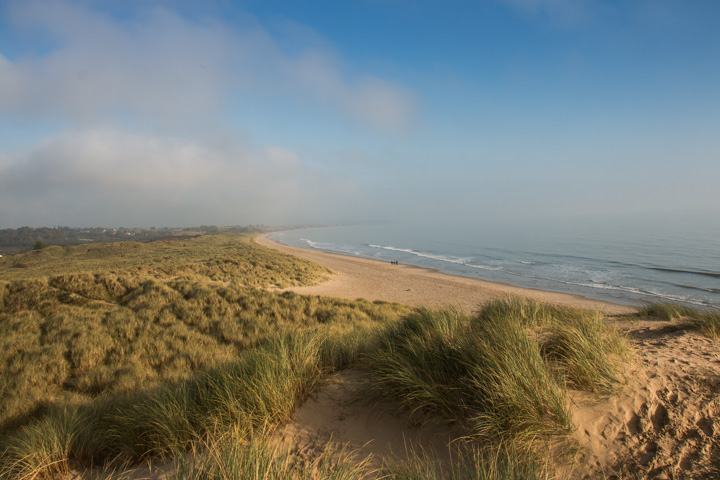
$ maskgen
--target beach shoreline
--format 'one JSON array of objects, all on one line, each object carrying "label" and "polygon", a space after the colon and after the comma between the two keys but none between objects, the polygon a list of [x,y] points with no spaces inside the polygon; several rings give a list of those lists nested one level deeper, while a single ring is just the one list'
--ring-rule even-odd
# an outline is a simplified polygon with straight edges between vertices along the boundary
[{"label": "beach shoreline", "polygon": [[580,295],[539,290],[473,278],[447,274],[435,270],[413,265],[394,265],[382,261],[286,245],[270,239],[268,234],[260,234],[254,240],[258,244],[324,265],[334,272],[327,281],[315,286],[292,287],[285,289],[300,294],[329,296],[350,299],[363,298],[370,301],[383,301],[396,302],[418,307],[439,308],[449,307],[471,312],[489,300],[511,296],[519,296],[556,304],[582,308],[596,309],[611,315],[619,315],[635,312],[634,307],[584,297]]}]

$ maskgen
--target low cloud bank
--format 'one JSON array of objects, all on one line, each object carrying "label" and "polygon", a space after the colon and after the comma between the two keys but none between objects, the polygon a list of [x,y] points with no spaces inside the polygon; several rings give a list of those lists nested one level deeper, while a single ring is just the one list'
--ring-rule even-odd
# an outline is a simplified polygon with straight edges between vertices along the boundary
[{"label": "low cloud bank", "polygon": [[24,225],[30,218],[35,225],[69,224],[74,225],[134,226],[161,225],[276,223],[311,221],[341,216],[354,203],[353,192],[355,188],[351,183],[307,167],[295,152],[278,147],[262,147],[255,149],[228,140],[221,146],[109,128],[71,131],[46,140],[40,145],[18,155],[0,157],[0,217],[13,226]]}]

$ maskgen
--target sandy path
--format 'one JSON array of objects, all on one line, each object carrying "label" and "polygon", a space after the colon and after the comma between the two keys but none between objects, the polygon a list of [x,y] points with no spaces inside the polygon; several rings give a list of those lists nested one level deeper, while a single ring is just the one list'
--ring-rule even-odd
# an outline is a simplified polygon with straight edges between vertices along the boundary
[{"label": "sandy path", "polygon": [[329,281],[310,287],[294,287],[287,289],[300,294],[319,295],[350,299],[363,298],[373,301],[378,300],[397,302],[412,306],[441,307],[451,306],[472,312],[482,303],[493,298],[517,295],[553,303],[577,307],[598,309],[610,314],[619,314],[634,311],[632,307],[584,298],[580,296],[522,288],[500,283],[444,274],[433,270],[407,265],[392,265],[380,261],[341,255],[284,245],[269,239],[266,235],[260,235],[254,240],[261,245],[324,265],[334,272]]},{"label": "sandy path", "polygon": [[298,409],[292,422],[282,430],[281,436],[290,452],[304,460],[316,458],[329,445],[347,445],[353,453],[356,460],[370,459],[372,465],[378,468],[380,458],[408,458],[412,452],[434,454],[440,460],[449,462],[454,446],[453,440],[458,438],[465,432],[438,421],[429,420],[422,424],[411,421],[407,412],[398,413],[392,404],[370,400],[366,395],[369,376],[361,371],[349,369],[337,372],[325,378],[321,388]]}]

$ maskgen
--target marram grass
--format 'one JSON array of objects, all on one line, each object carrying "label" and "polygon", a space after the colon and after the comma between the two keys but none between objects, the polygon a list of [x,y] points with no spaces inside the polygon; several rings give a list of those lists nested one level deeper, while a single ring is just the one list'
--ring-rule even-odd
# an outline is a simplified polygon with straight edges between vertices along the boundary
[{"label": "marram grass", "polygon": [[481,321],[458,311],[433,311],[421,309],[406,317],[398,326],[389,328],[381,348],[367,355],[364,363],[373,375],[374,390],[378,395],[391,396],[403,409],[437,415],[467,424],[474,435],[499,439],[523,439],[529,444],[541,438],[568,433],[571,424],[563,389],[543,361],[538,344],[530,337],[526,328],[513,321]]},{"label": "marram grass", "polygon": [[149,277],[161,279],[168,279],[180,276],[197,275],[213,281],[237,282],[247,286],[284,286],[313,284],[323,279],[330,271],[326,268],[306,260],[297,258],[260,245],[252,241],[252,235],[221,234],[217,235],[205,235],[190,239],[157,241],[148,243],[128,242],[83,245],[67,247],[55,246],[32,252],[0,258],[0,280],[10,281],[48,278],[53,287],[93,298],[110,299],[126,290],[124,284],[128,274],[135,278]]},{"label": "marram grass", "polygon": [[323,371],[351,363],[368,346],[367,337],[360,333],[391,322],[410,309],[385,302],[352,301],[273,292],[255,287],[314,283],[328,271],[322,267],[260,247],[247,239],[225,235],[182,241],[50,248],[38,253],[6,258],[0,266],[0,287],[0,363],[5,366],[0,373],[0,478],[50,478],[74,462],[99,464],[111,458],[139,459],[185,448],[215,424],[282,423]]},{"label": "marram grass", "polygon": [[542,343],[543,355],[552,362],[571,386],[575,388],[608,393],[616,389],[625,381],[623,363],[630,357],[630,348],[624,336],[618,331],[607,326],[596,312],[580,312],[575,316],[549,322],[547,326],[547,334]]},{"label": "marram grass", "polygon": [[689,327],[698,331],[709,338],[716,338],[720,337],[720,309],[709,307],[703,310],[687,306],[666,302],[661,303],[652,303],[645,306],[637,312],[637,316],[642,317],[655,317],[670,321],[685,319]]},{"label": "marram grass", "polygon": [[[108,393],[126,393],[187,378],[193,373],[232,361],[239,353],[257,346],[267,338],[286,332],[306,329],[331,332],[341,335],[357,327],[385,323],[399,317],[408,308],[382,302],[353,301],[271,292],[234,283],[226,284],[195,276],[164,280],[152,278],[122,281],[128,288],[112,301],[91,299],[57,290],[42,279],[15,282],[5,286],[0,317],[0,364],[6,366],[0,372],[0,430],[20,425],[30,416],[75,399],[88,399]],[[106,278],[98,274],[98,282]]]},{"label": "marram grass", "polygon": [[260,426],[281,424],[288,421],[295,406],[313,387],[322,373],[319,347],[323,339],[315,335],[282,336],[244,354],[239,360],[196,375],[192,378],[175,384],[99,401],[88,405],[56,411],[33,423],[5,436],[0,451],[0,462],[3,466],[2,478],[47,478],[65,470],[72,459],[95,464],[118,459],[137,461],[152,456],[165,456],[188,449],[195,440],[216,429],[226,430],[237,427],[252,429]]},{"label": "marram grass", "polygon": [[451,456],[449,461],[441,462],[436,452],[429,452],[422,450],[413,450],[406,459],[390,458],[385,460],[379,470],[378,478],[385,480],[463,480],[467,479],[484,480],[542,480],[561,479],[548,462],[551,455],[547,452],[541,455],[536,452],[532,454],[519,450],[511,445],[502,443],[489,445],[484,448],[477,445],[461,445],[449,447]]},{"label": "marram grass", "polygon": [[235,427],[226,431],[205,437],[200,441],[195,442],[189,450],[178,454],[174,470],[168,477],[173,480],[322,480],[353,480],[363,478],[372,473],[367,459],[356,459],[348,448],[331,444],[327,445],[322,453],[312,460],[304,461],[294,455],[274,436],[272,428],[262,428],[249,431]]},{"label": "marram grass", "polygon": [[413,412],[439,416],[465,425],[474,436],[512,442],[531,449],[533,445],[569,434],[572,427],[565,391],[566,385],[585,390],[612,391],[623,379],[623,360],[630,353],[626,340],[614,330],[604,324],[597,313],[569,308],[550,306],[529,300],[509,299],[489,302],[473,316],[458,311],[418,309],[380,334],[379,346],[365,355],[362,364],[373,374],[373,393],[395,402],[399,408]]},{"label": "marram grass", "polygon": [[720,337],[720,310],[715,310],[713,311],[703,312],[691,319],[691,325],[707,337],[712,338],[716,338]]},{"label": "marram grass", "polygon": [[593,390],[610,390],[621,377],[616,357],[624,355],[626,344],[591,313],[517,299],[488,302],[474,316],[451,310],[414,310],[382,302],[351,301],[273,292],[256,287],[316,282],[324,273],[311,264],[269,253],[244,239],[222,236],[155,245],[125,244],[48,249],[12,261],[23,265],[0,264],[0,359],[7,368],[0,373],[0,478],[32,480],[59,477],[75,466],[105,466],[108,478],[122,478],[122,463],[160,457],[180,458],[178,478],[360,478],[373,475],[385,478],[419,478],[431,471],[434,460],[417,456],[404,465],[373,472],[337,452],[320,457],[316,463],[305,464],[270,442],[264,432],[284,423],[327,371],[362,365],[375,377],[377,393],[390,397],[401,408],[462,423],[474,439],[487,439],[514,447],[470,453],[442,475],[451,478],[546,478],[548,468],[531,455],[547,442],[564,437],[571,429],[564,385]]},{"label": "marram grass", "polygon": [[638,310],[637,315],[643,317],[655,317],[670,321],[673,321],[686,316],[692,316],[698,313],[698,311],[691,307],[668,302],[660,302],[658,303],[648,303],[642,308]]},{"label": "marram grass", "polygon": [[20,434],[4,439],[0,443],[0,478],[34,479],[39,478],[58,478],[68,473],[70,469],[70,459],[77,440],[77,433],[82,420],[77,412],[62,411],[55,415],[44,418],[34,424],[24,427]]}]

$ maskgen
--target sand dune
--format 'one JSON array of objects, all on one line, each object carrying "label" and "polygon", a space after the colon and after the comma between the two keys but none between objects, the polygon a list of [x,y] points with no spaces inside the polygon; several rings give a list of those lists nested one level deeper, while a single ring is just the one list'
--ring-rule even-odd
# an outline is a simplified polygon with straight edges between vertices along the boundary
[{"label": "sand dune", "polygon": [[680,328],[677,323],[662,321],[643,321],[639,322],[621,322],[616,326],[626,333],[631,343],[635,348],[636,362],[628,367],[628,385],[618,394],[600,401],[589,394],[576,394],[573,398],[574,421],[578,428],[576,437],[587,449],[578,466],[581,473],[600,477],[603,472],[643,472],[649,478],[720,478],[720,452],[720,344],[693,331]]},{"label": "sand dune", "polygon": [[[692,331],[678,329],[677,324],[663,321],[623,322],[617,326],[626,333],[636,351],[636,359],[627,368],[628,383],[619,393],[604,398],[585,392],[569,392],[575,428],[574,438],[580,447],[569,478],[586,479],[630,478],[673,479],[720,479],[720,395],[720,351],[717,341],[708,339]],[[329,442],[348,446],[359,453],[357,459],[373,458],[376,464],[382,456],[392,455],[403,459],[412,449],[436,452],[441,460],[448,460],[452,450],[452,441],[463,434],[439,423],[416,425],[407,414],[393,412],[389,406],[368,402],[364,395],[367,378],[361,371],[340,371],[329,377],[319,391],[297,410],[294,421],[282,430],[283,440],[290,450],[304,459],[311,460],[325,449]]]},{"label": "sand dune", "polygon": [[[720,342],[705,337],[674,322],[655,320],[631,320],[617,316],[607,321],[625,333],[634,350],[634,358],[626,367],[627,382],[619,392],[603,397],[587,392],[570,391],[568,400],[573,413],[574,435],[579,451],[573,464],[567,467],[571,479],[649,478],[654,479],[720,479]],[[406,413],[394,411],[391,406],[369,400],[366,396],[368,376],[359,370],[344,370],[328,376],[317,391],[296,410],[293,422],[281,429],[276,440],[303,461],[312,462],[333,443],[355,452],[357,461],[367,460],[376,467],[382,458],[392,455],[402,459],[414,450],[436,453],[442,462],[451,457],[453,440],[463,435],[459,430],[438,422],[419,424]],[[574,296],[518,288],[506,285],[453,276],[410,266],[395,266],[376,261],[347,257],[281,245],[259,236],[258,243],[328,266],[335,272],[327,282],[313,287],[291,288],[298,293],[402,302],[411,305],[432,307],[452,305],[471,312],[484,301],[497,296],[520,295],[566,305],[601,309],[609,314],[626,314],[631,308]],[[169,479],[163,470],[174,470],[172,462],[151,469],[139,466],[129,478]]]}]

